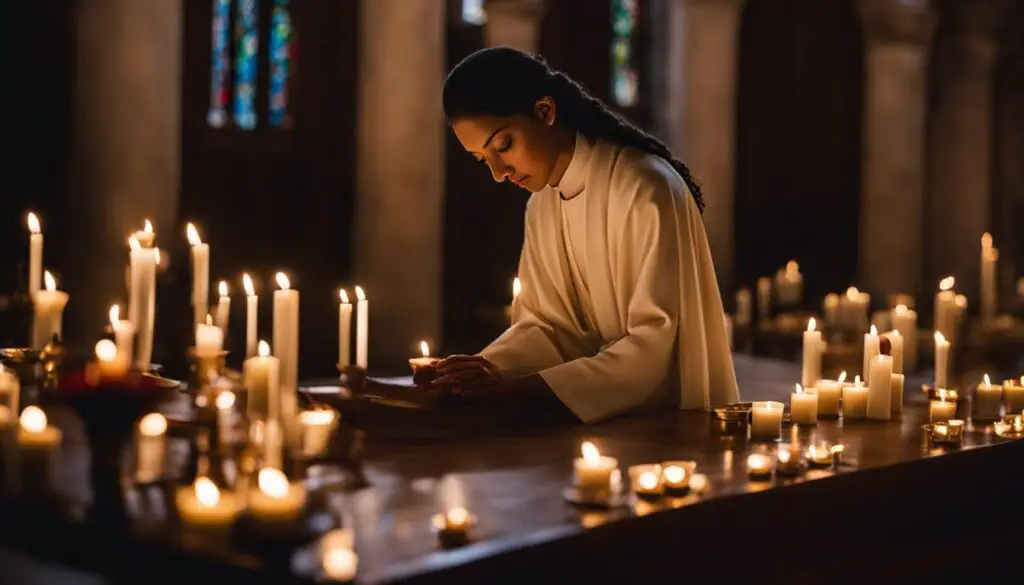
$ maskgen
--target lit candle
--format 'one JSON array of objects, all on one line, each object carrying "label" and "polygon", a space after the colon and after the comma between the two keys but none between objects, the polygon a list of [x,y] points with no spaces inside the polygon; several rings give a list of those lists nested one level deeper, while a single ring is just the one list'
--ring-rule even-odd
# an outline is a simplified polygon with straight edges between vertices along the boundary
[{"label": "lit candle", "polygon": [[425,341],[421,341],[419,345],[421,356],[422,357],[410,358],[409,361],[410,366],[414,374],[422,368],[432,366],[438,362],[440,358],[430,356],[430,349],[428,343]]},{"label": "lit candle", "polygon": [[353,581],[356,577],[358,569],[358,555],[350,548],[333,547],[322,550],[322,566],[325,577],[335,582],[345,583]]},{"label": "lit candle", "polygon": [[842,386],[846,379],[846,371],[842,372],[837,380],[819,380],[814,388],[805,389],[807,392],[817,395],[817,413],[819,418],[833,418],[838,416],[839,410],[841,391]]},{"label": "lit candle", "polygon": [[837,323],[837,316],[839,304],[839,296],[834,293],[829,293],[824,297],[823,304],[824,321],[826,328],[836,327]]},{"label": "lit candle", "polygon": [[254,284],[249,274],[243,274],[243,286],[246,293],[247,300],[246,317],[246,359],[256,356],[257,352],[258,297],[255,292]]},{"label": "lit candle", "polygon": [[822,353],[822,337],[821,332],[816,330],[816,321],[813,317],[809,319],[807,329],[803,334],[802,386],[807,387],[813,387],[821,377]]},{"label": "lit candle", "polygon": [[236,395],[231,390],[224,390],[219,392],[215,400],[215,404],[217,411],[217,427],[219,442],[223,445],[230,444],[231,440],[232,422],[236,400]]},{"label": "lit candle", "polygon": [[973,402],[972,415],[973,419],[981,421],[992,421],[1001,418],[1003,387],[1000,385],[993,385],[988,374],[984,374],[982,382],[976,388]]},{"label": "lit candle", "polygon": [[357,286],[355,288],[357,298],[356,315],[357,322],[356,329],[356,365],[365,370],[368,366],[368,303],[365,293],[361,287]]},{"label": "lit candle", "polygon": [[861,377],[866,378],[870,375],[870,363],[872,359],[880,353],[880,339],[876,328],[873,324],[868,332],[864,336],[863,356]]},{"label": "lit candle", "polygon": [[339,309],[339,353],[338,364],[339,368],[345,368],[351,364],[351,333],[352,305],[345,289],[339,289],[340,302]]},{"label": "lit candle", "polygon": [[860,376],[855,376],[855,380],[852,385],[848,384],[844,386],[842,391],[843,411],[843,416],[844,420],[855,420],[867,418],[867,408],[868,388],[863,385]]},{"label": "lit candle", "polygon": [[34,322],[32,348],[41,348],[51,341],[54,335],[61,339],[62,331],[62,315],[69,299],[67,293],[57,290],[56,281],[50,272],[46,271],[44,277],[45,289],[36,293],[34,300]]},{"label": "lit candle", "polygon": [[184,524],[190,527],[208,529],[225,529],[231,526],[234,522],[242,508],[240,500],[236,495],[230,492],[221,492],[212,480],[207,477],[198,477],[192,486],[179,487],[176,493],[176,501],[179,514]]},{"label": "lit candle", "polygon": [[944,388],[948,386],[948,364],[950,347],[950,343],[945,337],[941,331],[936,331],[934,335],[935,345],[935,388]]},{"label": "lit candle", "polygon": [[139,243],[141,247],[148,249],[153,248],[155,241],[155,234],[153,226],[149,219],[145,219],[143,229],[135,231],[132,235]]},{"label": "lit candle", "polygon": [[766,480],[771,478],[773,463],[772,459],[769,455],[761,453],[754,453],[748,456],[746,464],[749,477],[756,480]]},{"label": "lit candle", "polygon": [[[1019,383],[1013,379],[1009,379],[1004,382],[1004,395],[1006,403],[1006,409],[1007,413],[1018,413],[1024,411],[1024,376],[1021,376]],[[0,388],[2,388],[2,383],[0,383]]]},{"label": "lit candle", "polygon": [[216,312],[216,316],[214,324],[221,329],[226,337],[229,326],[230,310],[231,301],[227,281],[220,281],[218,285],[218,291],[219,295],[218,304]]},{"label": "lit candle", "polygon": [[602,456],[597,448],[592,442],[586,441],[581,446],[582,457],[574,459],[574,484],[578,491],[580,499],[588,501],[598,501],[608,499],[611,495],[613,486],[616,482],[618,470],[618,459],[606,456]]},{"label": "lit candle", "polygon": [[632,465],[628,470],[633,491],[638,497],[651,498],[659,497],[664,492],[664,485],[662,479],[663,475],[660,465],[654,464]]},{"label": "lit candle", "polygon": [[306,498],[306,490],[301,484],[289,482],[286,476],[279,469],[264,467],[258,474],[258,489],[253,490],[250,495],[249,506],[253,518],[257,521],[267,523],[293,522],[297,519],[305,506]]},{"label": "lit candle", "polygon": [[148,372],[151,365],[155,319],[156,267],[158,263],[156,249],[144,249],[136,238],[129,238],[130,259],[129,320],[136,331],[137,341],[135,364],[140,371]]},{"label": "lit candle", "polygon": [[803,387],[797,383],[795,387],[795,392],[791,394],[791,419],[794,424],[802,424],[809,425],[816,424],[818,413],[818,395],[813,393],[805,392]]},{"label": "lit candle", "polygon": [[167,420],[161,413],[150,413],[142,418],[137,426],[136,433],[136,478],[141,483],[150,483],[163,476],[164,461],[166,449],[166,440]]},{"label": "lit candle", "polygon": [[891,412],[898,414],[903,412],[905,378],[905,374],[897,374],[893,373],[891,379],[891,388],[890,392],[891,398]]},{"label": "lit candle", "polygon": [[114,379],[122,378],[126,374],[129,367],[129,361],[119,354],[116,344],[108,339],[103,339],[96,343],[94,350],[96,367],[101,378]]},{"label": "lit candle", "polygon": [[519,306],[517,301],[522,291],[522,285],[521,281],[518,277],[514,277],[512,284],[512,300],[510,306],[507,308],[508,316],[513,324],[518,318],[518,313],[519,315],[518,306]]},{"label": "lit candle", "polygon": [[29,272],[28,277],[28,289],[29,297],[34,300],[42,285],[42,271],[43,249],[44,239],[41,230],[40,221],[35,213],[29,212],[27,218],[27,224],[30,234]]},{"label": "lit candle", "polygon": [[827,467],[833,465],[833,456],[830,443],[826,441],[822,441],[808,447],[806,454],[806,459],[811,466],[820,467]]},{"label": "lit candle", "polygon": [[702,473],[693,473],[690,479],[690,489],[692,493],[699,494],[705,493],[709,487],[709,481],[707,475]]},{"label": "lit candle", "polygon": [[894,329],[899,332],[904,341],[904,353],[903,358],[904,368],[904,372],[912,372],[916,371],[918,362],[917,341],[917,313],[913,309],[909,309],[906,305],[896,305],[893,311],[892,320]]},{"label": "lit candle", "polygon": [[780,437],[784,406],[782,402],[766,401],[758,401],[752,403],[752,408],[751,437],[757,439],[776,439]]},{"label": "lit candle", "polygon": [[209,272],[210,252],[209,245],[203,242],[194,224],[188,223],[186,228],[187,238],[191,246],[192,272],[192,302],[194,309],[194,324],[202,323],[208,312],[209,286]]},{"label": "lit candle", "polygon": [[867,417],[874,420],[887,420],[891,419],[892,405],[891,389],[893,369],[893,357],[885,355],[877,355],[870,361],[869,368],[867,406]]},{"label": "lit candle", "polygon": [[841,308],[842,319],[846,327],[852,329],[859,331],[868,331],[869,323],[870,294],[860,291],[855,287],[850,286],[847,290],[843,302],[844,308]]},{"label": "lit candle", "polygon": [[805,459],[804,461],[802,450],[797,443],[780,445],[777,450],[776,465],[775,474],[790,476],[796,476],[802,474],[805,470]]},{"label": "lit candle", "polygon": [[964,420],[950,420],[946,421],[934,423],[931,428],[930,438],[933,442],[940,443],[960,443],[962,439],[964,424]]},{"label": "lit candle", "polygon": [[16,415],[19,411],[20,389],[20,381],[14,373],[6,368],[0,362],[0,405],[4,405],[9,409],[9,413]]},{"label": "lit candle", "polygon": [[134,347],[134,325],[129,321],[120,320],[120,309],[118,305],[112,305],[108,314],[111,327],[114,334],[117,354],[119,358],[125,362],[126,369],[131,366]]},{"label": "lit candle", "polygon": [[897,374],[904,374],[904,350],[905,346],[903,337],[898,330],[895,329],[884,334],[884,337],[889,340],[890,346],[890,350],[889,354],[892,358],[893,362],[893,372]]},{"label": "lit candle", "polygon": [[954,306],[956,294],[953,290],[955,283],[955,279],[952,275],[942,279],[939,284],[939,293],[935,296],[934,319],[934,328],[948,338],[953,339],[955,330],[954,324],[955,318],[955,306]]},{"label": "lit candle", "polygon": [[334,411],[329,409],[305,410],[299,414],[299,423],[301,430],[301,452],[305,455],[311,457],[323,455],[327,450],[337,417]]},{"label": "lit candle", "polygon": [[273,345],[276,357],[280,360],[279,400],[277,406],[279,415],[274,418],[282,425],[286,437],[294,437],[295,420],[297,411],[297,396],[299,337],[299,291],[292,289],[288,278],[284,273],[278,272],[275,278],[280,289],[274,292],[273,332]]},{"label": "lit candle", "polygon": [[476,518],[463,507],[457,506],[449,509],[441,514],[435,514],[432,518],[432,525],[437,532],[440,543],[443,547],[458,546],[464,544],[469,541],[471,528]]},{"label": "lit candle", "polygon": [[936,399],[931,400],[929,404],[929,422],[933,423],[938,422],[943,422],[955,418],[957,407],[957,392],[939,388],[936,392]]},{"label": "lit candle", "polygon": [[690,487],[690,480],[697,466],[696,462],[690,461],[666,461],[661,464],[661,474],[664,486],[666,492],[675,493],[682,493],[688,491]]},{"label": "lit candle", "polygon": [[17,442],[20,453],[21,477],[23,494],[44,493],[51,491],[56,462],[56,454],[63,435],[61,431],[55,427],[48,425],[45,413],[36,406],[27,406],[20,416],[20,426],[17,436]]},{"label": "lit candle", "polygon": [[768,277],[760,277],[757,282],[759,320],[766,322],[770,320],[772,299],[772,280]]},{"label": "lit candle", "polygon": [[998,257],[998,249],[994,248],[991,234],[986,232],[981,236],[981,252],[980,289],[981,293],[980,306],[980,313],[983,324],[990,325],[994,319],[997,309],[996,268]]},{"label": "lit candle", "polygon": [[247,390],[248,395],[247,404],[247,416],[250,421],[278,420],[279,416],[280,397],[279,392],[279,382],[280,362],[278,358],[271,356],[270,347],[265,341],[260,341],[258,345],[258,355],[246,360],[243,365],[243,385]]},{"label": "lit candle", "polygon": [[214,325],[211,317],[207,315],[205,323],[200,323],[195,326],[195,346],[197,355],[204,356],[212,356],[220,354],[223,349],[223,342],[224,334],[222,329]]}]

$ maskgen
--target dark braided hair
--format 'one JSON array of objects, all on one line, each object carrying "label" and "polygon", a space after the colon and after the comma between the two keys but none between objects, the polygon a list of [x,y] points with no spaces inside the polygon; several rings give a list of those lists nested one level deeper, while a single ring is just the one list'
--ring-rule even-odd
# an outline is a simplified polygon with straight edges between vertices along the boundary
[{"label": "dark braided hair", "polygon": [[625,146],[633,147],[665,159],[683,178],[701,212],[705,207],[701,190],[688,167],[674,156],[664,143],[635,126],[608,108],[605,104],[563,73],[553,69],[540,57],[535,57],[507,47],[497,47],[477,51],[460,62],[448,75],[444,83],[443,104],[446,117],[451,120],[469,116],[489,115],[494,116],[533,115],[536,101],[546,96],[553,98],[557,106],[557,121],[568,129],[579,132],[591,139],[602,139]]}]

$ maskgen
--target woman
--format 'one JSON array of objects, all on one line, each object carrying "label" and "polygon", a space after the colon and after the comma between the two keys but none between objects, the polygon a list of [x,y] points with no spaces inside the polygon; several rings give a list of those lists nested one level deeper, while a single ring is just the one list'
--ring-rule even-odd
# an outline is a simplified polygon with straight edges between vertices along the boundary
[{"label": "woman", "polygon": [[535,406],[538,412],[565,410],[586,423],[637,410],[658,407],[705,408],[739,399],[724,323],[724,314],[701,215],[704,206],[700,190],[686,166],[674,158],[662,143],[625,121],[565,75],[552,69],[542,60],[505,47],[475,52],[455,67],[445,81],[443,100],[446,116],[463,147],[490,170],[496,182],[508,181],[533,193],[527,205],[525,235],[518,274],[523,287],[513,306],[513,325],[477,356],[452,356],[438,364],[435,388],[486,402]]}]

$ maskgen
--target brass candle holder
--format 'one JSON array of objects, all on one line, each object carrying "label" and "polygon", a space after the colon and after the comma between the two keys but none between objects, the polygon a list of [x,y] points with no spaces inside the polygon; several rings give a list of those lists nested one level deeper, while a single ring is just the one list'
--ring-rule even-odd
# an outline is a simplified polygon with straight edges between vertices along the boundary
[{"label": "brass candle holder", "polygon": [[1018,439],[1024,437],[1024,415],[1020,414],[1005,415],[1001,421],[996,421],[993,425],[994,433],[1001,438],[1010,439]]},{"label": "brass candle holder", "polygon": [[961,445],[963,437],[964,424],[963,420],[954,419],[949,421],[930,423],[923,426],[928,434],[929,441],[933,444],[950,445]]}]

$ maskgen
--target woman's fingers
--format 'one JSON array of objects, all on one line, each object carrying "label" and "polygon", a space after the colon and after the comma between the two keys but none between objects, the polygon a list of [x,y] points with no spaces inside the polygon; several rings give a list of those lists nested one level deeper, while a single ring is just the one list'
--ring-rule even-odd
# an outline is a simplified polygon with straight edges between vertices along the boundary
[{"label": "woman's fingers", "polygon": [[468,381],[480,378],[491,378],[490,373],[483,369],[478,368],[474,369],[467,369],[443,375],[435,379],[432,384],[435,386],[448,386],[457,384],[462,385]]},{"label": "woman's fingers", "polygon": [[481,356],[477,355],[453,355],[438,362],[435,366],[438,371],[442,373],[447,373],[448,369],[467,364],[490,364],[487,360]]}]

